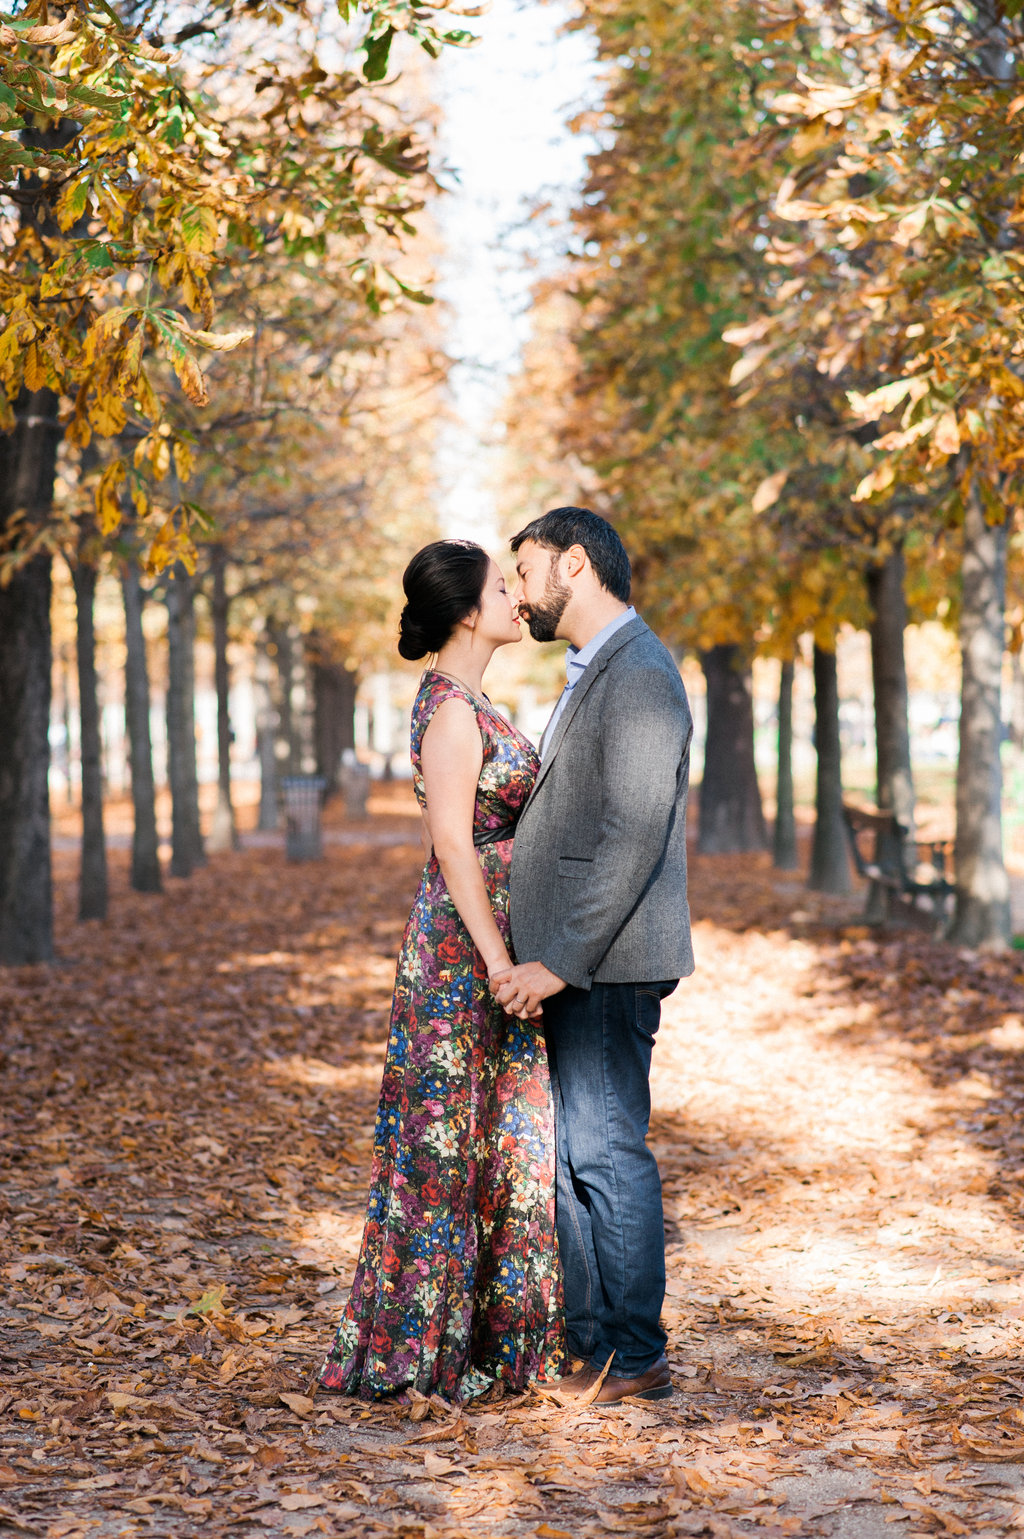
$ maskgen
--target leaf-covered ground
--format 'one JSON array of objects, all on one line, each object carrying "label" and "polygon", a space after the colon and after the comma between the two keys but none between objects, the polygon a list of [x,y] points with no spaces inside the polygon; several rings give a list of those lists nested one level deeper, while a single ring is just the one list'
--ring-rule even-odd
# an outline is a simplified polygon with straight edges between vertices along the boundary
[{"label": "leaf-covered ground", "polygon": [[583,1535],[988,1535],[1024,1527],[1024,1296],[1020,1283],[1024,1210],[1024,957],[986,958],[933,944],[919,931],[875,938],[857,924],[855,905],[816,903],[759,859],[695,860],[692,881],[699,972],[669,1000],[656,1053],[654,1141],[665,1178],[670,1274],[666,1311],[677,1390],[672,1402],[568,1411],[534,1396],[452,1410],[440,1404],[373,1408],[305,1391],[345,1296],[358,1241],[394,957],[419,865],[415,823],[399,789],[363,828],[336,820],[322,864],[288,867],[276,840],[224,856],[155,899],[128,894],[123,851],[114,851],[113,920],[101,926],[74,923],[73,857],[60,854],[61,965],[0,973],[3,1091],[0,1178],[0,1532],[63,1539],[124,1535],[238,1535],[572,1536]]}]

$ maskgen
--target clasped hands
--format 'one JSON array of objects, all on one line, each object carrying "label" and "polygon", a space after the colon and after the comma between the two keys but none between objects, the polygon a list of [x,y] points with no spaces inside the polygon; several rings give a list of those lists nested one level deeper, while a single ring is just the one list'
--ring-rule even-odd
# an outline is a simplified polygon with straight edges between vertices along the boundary
[{"label": "clasped hands", "polygon": [[511,966],[489,974],[489,984],[493,995],[508,1013],[525,1020],[539,1015],[542,1001],[566,988],[566,983],[540,962],[534,961]]}]

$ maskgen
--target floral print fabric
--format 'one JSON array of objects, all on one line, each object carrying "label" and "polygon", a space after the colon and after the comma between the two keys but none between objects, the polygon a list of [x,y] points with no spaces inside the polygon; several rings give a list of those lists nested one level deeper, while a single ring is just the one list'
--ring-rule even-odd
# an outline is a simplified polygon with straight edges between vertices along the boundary
[{"label": "floral print fabric", "polygon": [[[321,1385],[372,1400],[409,1387],[456,1402],[481,1394],[497,1382],[519,1391],[535,1378],[555,1377],[564,1367],[561,1279],[554,1223],[554,1124],[546,1055],[541,1027],[506,1015],[490,994],[483,962],[463,925],[432,853],[415,899],[399,957],[385,1067],[377,1116],[366,1222],[349,1302],[320,1377]],[[540,763],[530,743],[488,705],[439,673],[427,672],[413,708],[411,746],[416,795],[425,806],[419,750],[424,732],[439,703],[453,696],[468,699],[476,713],[484,751],[475,809],[475,831],[496,830],[514,822],[531,789]],[[508,874],[513,841],[509,838],[480,846],[477,851],[499,927],[508,940]]]}]

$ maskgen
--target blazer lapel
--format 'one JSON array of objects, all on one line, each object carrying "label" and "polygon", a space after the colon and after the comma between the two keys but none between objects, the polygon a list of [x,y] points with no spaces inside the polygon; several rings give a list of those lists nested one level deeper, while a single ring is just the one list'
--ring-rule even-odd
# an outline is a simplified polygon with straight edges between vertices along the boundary
[{"label": "blazer lapel", "polygon": [[594,682],[607,665],[615,653],[647,629],[645,622],[638,615],[613,634],[592,660],[570,695],[569,700],[555,728],[529,799],[533,797],[546,775],[564,739],[569,726]]}]

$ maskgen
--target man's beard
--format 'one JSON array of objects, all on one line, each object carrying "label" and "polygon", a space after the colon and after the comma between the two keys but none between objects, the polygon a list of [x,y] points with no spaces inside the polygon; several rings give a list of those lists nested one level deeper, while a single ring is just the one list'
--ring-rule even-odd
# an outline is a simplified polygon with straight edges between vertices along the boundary
[{"label": "man's beard", "polygon": [[538,642],[555,641],[557,628],[572,594],[571,588],[559,582],[552,572],[545,589],[543,600],[536,604],[519,604],[519,613],[526,621],[531,637]]}]

